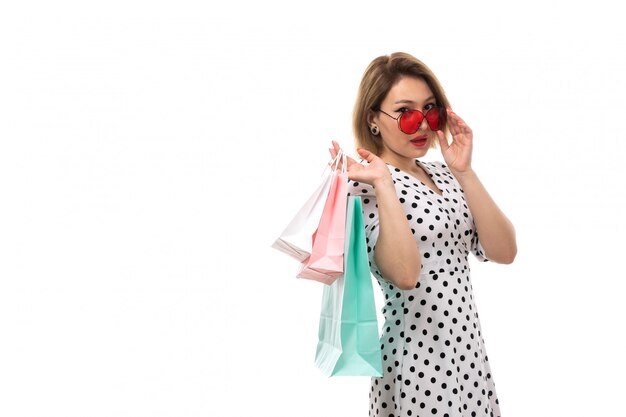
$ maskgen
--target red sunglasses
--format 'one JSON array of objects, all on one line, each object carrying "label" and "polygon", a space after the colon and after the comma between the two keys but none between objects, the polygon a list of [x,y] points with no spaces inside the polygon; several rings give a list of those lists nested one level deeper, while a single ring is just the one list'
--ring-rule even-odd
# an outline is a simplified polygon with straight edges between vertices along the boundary
[{"label": "red sunglasses", "polygon": [[441,107],[434,107],[423,113],[418,110],[409,110],[401,114],[397,117],[392,116],[380,109],[377,110],[392,118],[398,122],[398,126],[401,131],[406,134],[412,134],[417,132],[422,123],[425,118],[429,127],[433,131],[442,130],[446,123],[447,114],[445,108]]}]

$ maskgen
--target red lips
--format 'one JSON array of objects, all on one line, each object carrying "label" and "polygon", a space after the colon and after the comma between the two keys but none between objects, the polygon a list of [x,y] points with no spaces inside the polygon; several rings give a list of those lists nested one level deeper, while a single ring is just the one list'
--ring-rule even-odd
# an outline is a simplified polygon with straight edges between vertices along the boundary
[{"label": "red lips", "polygon": [[427,140],[428,139],[428,135],[424,134],[416,137],[410,140],[411,142],[423,140]]},{"label": "red lips", "polygon": [[412,145],[420,147],[425,145],[427,141],[428,137],[428,135],[420,135],[422,136],[418,136],[410,140],[410,142]]}]

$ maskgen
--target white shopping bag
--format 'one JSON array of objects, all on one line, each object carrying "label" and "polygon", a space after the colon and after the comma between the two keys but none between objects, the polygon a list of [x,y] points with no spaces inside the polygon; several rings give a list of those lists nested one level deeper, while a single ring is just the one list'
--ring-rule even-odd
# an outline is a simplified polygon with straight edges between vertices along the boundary
[{"label": "white shopping bag", "polygon": [[337,166],[343,155],[342,149],[330,165],[331,169],[330,172],[324,171],[322,182],[319,186],[289,224],[272,245],[272,247],[293,257],[300,262],[304,261],[311,255],[313,242],[313,237],[319,225],[320,221],[332,183],[337,175]]}]

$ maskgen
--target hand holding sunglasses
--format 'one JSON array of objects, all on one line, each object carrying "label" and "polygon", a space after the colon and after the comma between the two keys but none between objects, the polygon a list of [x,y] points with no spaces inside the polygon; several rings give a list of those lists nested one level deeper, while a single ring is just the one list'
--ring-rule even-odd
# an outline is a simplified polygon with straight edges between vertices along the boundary
[{"label": "hand holding sunglasses", "polygon": [[447,165],[457,177],[461,176],[472,171],[471,164],[471,160],[473,144],[473,133],[470,127],[455,113],[449,109],[447,111],[448,116],[447,120],[452,140],[450,144],[443,131],[437,131],[442,154]]}]

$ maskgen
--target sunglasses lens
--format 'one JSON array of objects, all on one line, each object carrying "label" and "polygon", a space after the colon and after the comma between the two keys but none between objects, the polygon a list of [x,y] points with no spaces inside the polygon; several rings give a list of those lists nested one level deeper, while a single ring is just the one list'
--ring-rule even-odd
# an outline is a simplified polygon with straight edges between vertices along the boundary
[{"label": "sunglasses lens", "polygon": [[399,120],[399,126],[401,131],[407,134],[412,134],[416,132],[419,128],[423,120],[423,116],[421,112],[417,111],[408,111],[403,113]]},{"label": "sunglasses lens", "polygon": [[[445,113],[441,113],[441,108],[433,108],[426,112],[425,117],[430,128],[432,131],[440,130],[445,122]],[[443,121],[441,120],[443,115]]]}]

